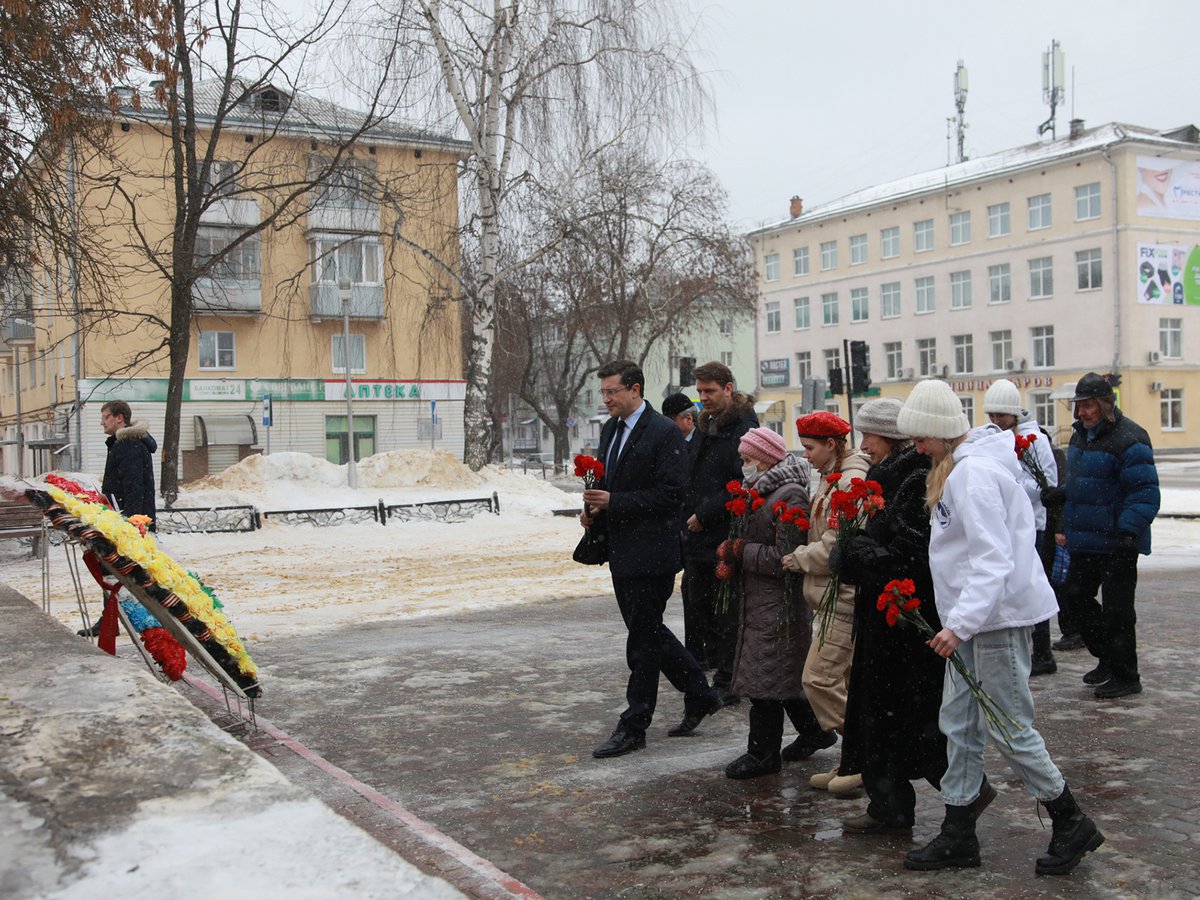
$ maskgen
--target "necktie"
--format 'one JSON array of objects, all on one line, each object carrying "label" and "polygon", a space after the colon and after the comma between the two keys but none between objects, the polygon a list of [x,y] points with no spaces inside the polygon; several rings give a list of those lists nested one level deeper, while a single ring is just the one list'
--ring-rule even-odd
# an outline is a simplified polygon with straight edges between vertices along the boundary
[{"label": "necktie", "polygon": [[608,457],[606,463],[606,471],[611,471],[615,465],[619,457],[622,439],[626,425],[624,419],[619,419],[615,428],[613,438],[609,448]]}]

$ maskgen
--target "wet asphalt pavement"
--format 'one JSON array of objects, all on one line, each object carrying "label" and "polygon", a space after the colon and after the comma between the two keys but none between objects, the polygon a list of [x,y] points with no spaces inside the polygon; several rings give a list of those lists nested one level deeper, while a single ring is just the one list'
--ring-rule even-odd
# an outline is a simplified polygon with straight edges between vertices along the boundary
[{"label": "wet asphalt pavement", "polygon": [[[293,644],[278,640],[254,649],[267,691],[257,710],[295,740],[546,897],[1103,897],[1200,895],[1200,679],[1196,665],[1200,568],[1141,574],[1139,636],[1144,694],[1119,701],[1097,701],[1079,679],[1094,663],[1085,650],[1058,654],[1059,674],[1033,680],[1040,729],[1078,799],[1108,839],[1067,878],[1035,878],[1032,863],[1049,842],[1049,817],[1042,829],[1033,801],[990,747],[988,773],[1001,794],[979,822],[983,868],[918,874],[902,869],[902,854],[936,834],[943,813],[938,794],[918,784],[918,821],[912,836],[843,836],[839,821],[865,809],[865,799],[837,799],[808,787],[808,776],[836,764],[836,747],[784,768],[781,774],[748,781],[727,780],[722,768],[744,750],[747,704],[727,709],[704,722],[692,738],[667,738],[665,731],[682,717],[682,698],[662,679],[659,707],[645,750],[611,760],[593,760],[590,749],[608,736],[624,703],[624,632],[612,597],[335,630]],[[506,893],[302,757],[277,737],[261,732],[244,739],[292,778],[416,863],[476,897]],[[677,596],[670,607],[672,627],[682,630]]]}]

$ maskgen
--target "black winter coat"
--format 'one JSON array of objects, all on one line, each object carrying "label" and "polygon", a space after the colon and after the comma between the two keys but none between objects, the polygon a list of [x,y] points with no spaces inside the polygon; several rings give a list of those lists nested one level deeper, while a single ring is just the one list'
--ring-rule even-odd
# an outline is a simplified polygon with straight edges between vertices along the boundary
[{"label": "black winter coat", "polygon": [[717,416],[702,411],[693,437],[689,445],[690,469],[683,509],[684,522],[694,513],[703,527],[699,532],[685,531],[684,552],[687,560],[710,561],[715,565],[717,546],[728,537],[730,516],[724,505],[730,498],[725,486],[732,480],[742,481],[742,464],[738,447],[745,433],[759,424],[753,408],[753,397],[735,391],[731,406]]},{"label": "black winter coat", "polygon": [[926,477],[930,467],[930,460],[909,447],[870,467],[867,477],[880,483],[886,506],[869,521],[865,532],[870,541],[852,542],[841,564],[842,580],[857,584],[855,603],[855,643],[843,737],[841,772],[881,772],[910,780],[932,775],[939,779],[946,766],[946,742],[938,727],[946,661],[931,650],[914,628],[901,624],[890,628],[875,604],[886,583],[894,579],[913,579],[924,619],[936,631],[940,630],[928,557],[930,514],[925,505]]},{"label": "black winter coat", "polygon": [[144,424],[134,421],[106,439],[108,450],[102,484],[102,493],[116,501],[118,510],[125,516],[144,515],[156,519],[156,499],[152,455],[157,450],[157,443]]},{"label": "black winter coat", "polygon": [[[681,570],[678,512],[687,474],[685,441],[674,422],[657,412],[647,403],[625,444],[615,465],[606,472],[601,488],[611,493],[609,508],[600,515],[594,527],[601,527],[607,532],[611,575],[619,577],[671,574]],[[606,461],[618,420],[612,417],[602,428],[598,458]]]}]

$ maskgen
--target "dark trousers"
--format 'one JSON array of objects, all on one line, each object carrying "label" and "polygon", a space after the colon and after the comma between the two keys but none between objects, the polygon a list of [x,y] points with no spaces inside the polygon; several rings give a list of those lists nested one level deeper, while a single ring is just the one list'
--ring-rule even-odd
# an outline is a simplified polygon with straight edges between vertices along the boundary
[{"label": "dark trousers", "polygon": [[821,733],[821,728],[806,698],[800,698],[783,700],[775,699],[752,698],[749,719],[750,726],[747,749],[751,755],[761,760],[765,760],[779,753],[782,746],[785,712],[801,736],[813,738]]},{"label": "dark trousers", "polygon": [[620,727],[628,732],[644,733],[651,723],[656,704],[660,671],[684,695],[686,709],[704,708],[715,700],[715,694],[709,686],[703,671],[692,656],[663,622],[663,613],[674,588],[674,574],[638,577],[612,576],[615,596],[628,631],[626,653],[630,674],[627,689],[628,708],[620,715]]},{"label": "dark trousers", "polygon": [[[1123,680],[1135,680],[1139,678],[1136,647],[1136,622],[1135,597],[1137,578],[1137,554],[1125,553],[1107,555],[1072,553],[1067,586],[1068,604],[1080,627],[1080,632],[1090,653],[1108,665],[1114,676]],[[1096,601],[1099,592],[1102,601]]]},{"label": "dark trousers", "polygon": [[685,640],[691,653],[706,666],[717,670],[713,680],[714,686],[723,689],[728,687],[732,677],[739,613],[736,602],[730,602],[730,608],[723,613],[717,611],[721,582],[715,575],[716,558],[711,561],[686,560],[685,577],[687,581],[687,592],[684,598]]}]

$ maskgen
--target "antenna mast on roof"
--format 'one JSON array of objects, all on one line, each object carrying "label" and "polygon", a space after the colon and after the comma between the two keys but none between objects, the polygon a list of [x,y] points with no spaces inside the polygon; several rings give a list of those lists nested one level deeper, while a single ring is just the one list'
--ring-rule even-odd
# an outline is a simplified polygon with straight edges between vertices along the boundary
[{"label": "antenna mast on roof", "polygon": [[957,112],[956,123],[957,155],[956,162],[964,162],[967,158],[964,147],[965,139],[965,130],[967,126],[965,122],[965,107],[968,90],[968,74],[964,62],[960,59],[957,64],[954,80],[954,95]]},{"label": "antenna mast on roof", "polygon": [[1058,40],[1052,40],[1050,48],[1042,53],[1042,72],[1043,102],[1050,106],[1050,117],[1038,127],[1037,132],[1040,137],[1047,131],[1051,131],[1052,139],[1056,137],[1056,111],[1058,106],[1065,98],[1065,68],[1064,53]]}]

